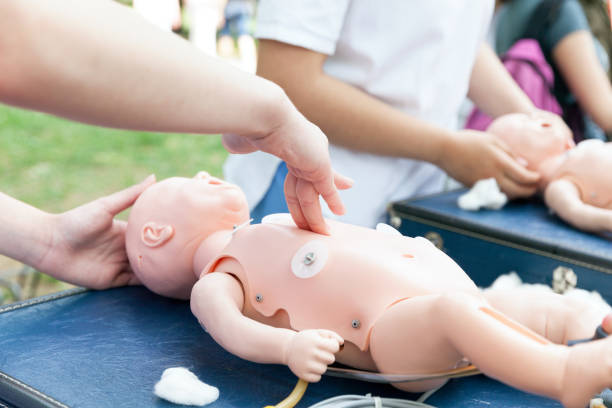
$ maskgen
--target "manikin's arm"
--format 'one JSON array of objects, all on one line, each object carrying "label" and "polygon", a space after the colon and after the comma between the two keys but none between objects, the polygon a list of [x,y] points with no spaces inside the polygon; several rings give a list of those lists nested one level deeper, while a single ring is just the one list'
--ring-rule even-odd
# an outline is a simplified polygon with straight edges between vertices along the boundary
[{"label": "manikin's arm", "polygon": [[553,57],[568,86],[577,99],[581,106],[605,132],[612,132],[612,86],[602,66],[597,57],[592,36],[588,31],[581,30],[570,34],[561,40],[553,50]]},{"label": "manikin's arm", "polygon": [[164,32],[147,22],[130,9],[107,0],[6,0],[0,3],[0,101],[18,106],[42,111],[91,124],[142,130],[203,133],[227,133],[223,143],[232,152],[243,153],[260,150],[276,155],[288,163],[293,190],[287,192],[291,212],[300,227],[323,233],[327,231],[319,205],[318,194],[322,195],[334,214],[342,214],[344,209],[335,186],[347,188],[351,182],[332,172],[325,136],[317,127],[306,121],[291,103],[281,88],[270,82],[247,73],[202,53],[180,37]]},{"label": "manikin's arm", "polygon": [[528,195],[534,192],[537,175],[525,169],[513,160],[497,140],[485,133],[468,131],[452,132],[418,119],[411,117],[352,86],[325,74],[322,68],[327,55],[284,43],[268,40],[261,40],[259,49],[258,74],[281,85],[298,108],[312,121],[322,129],[333,143],[354,149],[384,155],[412,158],[427,161],[438,165],[459,181],[469,185],[480,179],[495,176],[504,190],[513,196]]},{"label": "manikin's arm", "polygon": [[317,382],[329,365],[335,361],[334,355],[343,341],[337,334],[324,330],[308,330],[297,332],[287,329],[269,326],[246,317],[242,313],[244,294],[240,284],[233,276],[226,273],[211,273],[201,278],[193,288],[191,296],[191,310],[214,340],[231,353],[250,361],[288,365],[297,376],[309,382]]},{"label": "manikin's arm", "polygon": [[596,207],[586,204],[581,200],[578,189],[571,181],[561,178],[550,183],[545,190],[545,200],[547,205],[558,214],[560,218],[572,225],[580,229],[593,232],[612,231],[612,211],[610,210]]},{"label": "manikin's arm", "polygon": [[155,181],[152,176],[141,183],[111,195],[99,199],[61,214],[50,214],[37,209],[4,194],[0,193],[0,254],[16,259],[56,278],[74,284],[98,289],[138,283],[129,266],[125,250],[125,222],[113,219],[117,214],[131,205],[143,191]]}]

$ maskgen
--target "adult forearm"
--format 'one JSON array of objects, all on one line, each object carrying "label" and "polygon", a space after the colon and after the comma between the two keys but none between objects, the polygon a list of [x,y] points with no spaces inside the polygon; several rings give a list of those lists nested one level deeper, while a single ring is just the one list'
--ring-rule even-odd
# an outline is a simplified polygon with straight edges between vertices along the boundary
[{"label": "adult forearm", "polygon": [[185,40],[157,29],[128,8],[107,0],[6,0],[0,3],[0,70],[3,74],[0,80],[0,101],[34,109],[93,124],[133,129],[205,133],[220,132],[257,133],[277,125],[279,112],[289,105],[282,90],[267,81],[245,73],[198,51]]},{"label": "adult forearm", "polygon": [[48,222],[50,215],[15,199],[5,194],[0,193],[0,254],[4,255],[32,266],[36,266],[38,262],[44,255],[49,247],[50,233],[48,226]]},{"label": "adult forearm", "polygon": [[337,79],[321,74],[310,86],[306,86],[300,91],[288,93],[296,105],[308,118],[319,126],[333,143],[361,151],[391,156],[407,157],[433,162],[438,162],[441,147],[453,137],[452,132],[408,115],[393,107]]},{"label": "adult forearm", "polygon": [[281,86],[298,109],[311,121],[321,128],[332,143],[365,152],[401,157],[407,157],[434,162],[438,161],[442,145],[454,136],[451,132],[410,116],[350,85],[327,75],[319,70],[301,70],[298,64],[292,65],[290,72],[277,69],[276,54],[267,59],[261,58],[258,68],[258,74],[275,82]]},{"label": "adult forearm", "polygon": [[568,35],[559,42],[553,50],[553,57],[565,81],[581,106],[601,128],[608,132],[612,131],[612,86],[597,56],[591,32],[580,30]]},{"label": "adult forearm", "polygon": [[472,71],[469,86],[468,97],[483,111],[492,117],[496,117],[504,114],[517,112],[520,113],[527,113],[535,109],[535,107],[529,98],[515,82],[491,48],[487,44],[482,44],[476,58]]}]

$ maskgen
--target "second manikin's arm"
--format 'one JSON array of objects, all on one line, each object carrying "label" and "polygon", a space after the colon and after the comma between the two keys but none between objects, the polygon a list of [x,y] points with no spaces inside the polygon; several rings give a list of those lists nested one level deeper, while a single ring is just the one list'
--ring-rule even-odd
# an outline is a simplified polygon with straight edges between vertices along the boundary
[{"label": "second manikin's arm", "polygon": [[579,229],[591,232],[599,232],[612,231],[612,211],[587,204],[582,201],[577,187],[569,180],[561,178],[550,183],[545,190],[545,200],[547,205],[558,214],[560,218]]},{"label": "second manikin's arm", "polygon": [[343,341],[337,334],[326,330],[306,330],[298,332],[289,329],[273,327],[256,321],[243,315],[244,294],[240,282],[228,273],[215,272],[206,275],[197,282],[192,291],[191,298],[191,309],[202,325],[213,338],[218,343],[229,352],[247,360],[261,363],[286,364],[299,377],[309,382],[316,382],[326,370],[328,365],[335,361],[335,355]]}]

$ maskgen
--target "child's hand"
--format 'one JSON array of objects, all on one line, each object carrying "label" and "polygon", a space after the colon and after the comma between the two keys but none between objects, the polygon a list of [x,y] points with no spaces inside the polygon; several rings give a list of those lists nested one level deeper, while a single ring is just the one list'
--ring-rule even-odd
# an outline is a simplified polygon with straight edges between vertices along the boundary
[{"label": "child's hand", "polygon": [[479,180],[494,177],[503,192],[507,194],[510,198],[532,196],[537,190],[538,182],[540,178],[539,174],[525,168],[511,154],[505,143],[489,133],[470,130],[460,130],[455,136],[447,148],[443,149],[438,165],[446,171],[449,175],[469,187]]},{"label": "child's hand", "polygon": [[319,201],[319,194],[323,197],[333,214],[342,215],[345,210],[337,189],[346,189],[352,187],[353,181],[333,171],[330,161],[327,138],[316,125],[312,124],[296,110],[292,108],[290,114],[286,116],[284,122],[270,133],[262,137],[253,137],[233,135],[223,135],[223,144],[231,153],[247,153],[259,150],[275,155],[286,162],[289,172],[285,181],[285,192],[288,208],[297,226],[301,228],[324,234],[328,233],[328,228],[323,218]]},{"label": "child's hand", "polygon": [[155,182],[154,176],[150,176],[141,183],[91,202],[61,214],[50,216],[49,235],[49,244],[46,253],[34,267],[41,271],[66,282],[95,289],[99,289],[139,283],[130,268],[125,249],[125,238],[126,222],[113,219],[117,214],[131,206],[141,193],[149,186]]},{"label": "child's hand", "polygon": [[333,363],[336,360],[334,354],[339,351],[340,347],[345,341],[336,333],[328,330],[316,329],[318,330],[306,330],[298,332],[294,335],[287,349],[286,363],[294,374],[300,378],[308,382],[318,382],[322,374],[327,370],[327,366]]}]

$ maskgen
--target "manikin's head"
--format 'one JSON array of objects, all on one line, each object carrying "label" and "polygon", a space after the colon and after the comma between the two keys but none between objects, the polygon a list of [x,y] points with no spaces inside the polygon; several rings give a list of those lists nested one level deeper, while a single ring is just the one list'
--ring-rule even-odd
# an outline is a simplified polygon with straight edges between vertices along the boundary
[{"label": "manikin's head", "polygon": [[213,177],[204,172],[200,172],[193,178],[176,177],[163,180],[146,189],[138,199],[131,210],[126,235],[126,246],[130,264],[136,275],[144,285],[154,292],[166,296],[187,299],[197,279],[193,269],[194,254],[202,242],[214,232],[228,230],[248,220],[248,208],[245,196],[238,187]]},{"label": "manikin's head", "polygon": [[516,157],[524,159],[528,168],[535,171],[545,160],[561,154],[574,145],[572,134],[561,118],[556,115],[543,112],[539,112],[531,114],[518,113],[503,115],[492,122],[487,131],[502,139],[508,146]]}]

